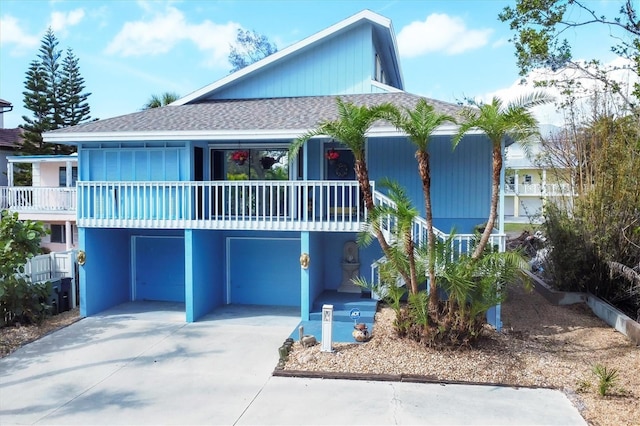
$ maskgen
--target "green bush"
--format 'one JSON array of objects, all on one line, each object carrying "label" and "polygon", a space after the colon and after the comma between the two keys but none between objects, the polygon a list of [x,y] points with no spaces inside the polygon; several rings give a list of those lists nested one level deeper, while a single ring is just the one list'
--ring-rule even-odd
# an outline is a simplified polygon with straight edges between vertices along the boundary
[{"label": "green bush", "polygon": [[19,323],[24,324],[41,323],[50,312],[51,306],[47,305],[48,298],[52,291],[51,282],[30,283],[26,279],[17,277],[12,277],[0,281],[0,326],[4,326]]},{"label": "green bush", "polygon": [[16,323],[32,323],[42,321],[48,312],[47,300],[51,292],[51,283],[30,283],[30,278],[24,274],[24,266],[29,259],[41,252],[40,245],[41,237],[46,233],[41,223],[30,221],[22,221],[18,219],[18,214],[3,210],[0,215],[0,326]]},{"label": "green bush", "polygon": [[546,277],[549,278],[553,287],[561,291],[591,291],[595,293],[603,277],[604,266],[596,253],[595,248],[590,237],[579,219],[570,217],[566,212],[553,205],[549,205],[545,212],[545,221],[543,227],[549,243],[550,247],[544,267]]}]

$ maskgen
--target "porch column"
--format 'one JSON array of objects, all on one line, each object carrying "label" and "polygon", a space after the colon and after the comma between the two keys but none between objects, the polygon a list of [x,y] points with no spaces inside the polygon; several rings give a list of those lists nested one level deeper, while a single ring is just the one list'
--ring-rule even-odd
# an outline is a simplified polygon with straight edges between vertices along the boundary
[{"label": "porch column", "polygon": [[514,191],[514,212],[513,217],[518,218],[519,216],[519,184],[520,186],[519,177],[519,170],[517,169],[515,170]]},{"label": "porch column", "polygon": [[12,162],[8,162],[7,165],[7,172],[8,182],[8,186],[11,187],[13,186],[14,176],[14,167]]},{"label": "porch column", "polygon": [[[317,262],[314,266],[314,259],[311,258],[307,269],[301,266],[300,271],[301,301],[301,321],[308,321],[310,317],[310,298],[309,289],[310,285],[309,268],[318,267]],[[310,240],[309,232],[301,232],[300,239],[301,256],[305,254],[311,255],[310,250]]]},{"label": "porch column", "polygon": [[72,250],[72,225],[70,221],[65,221],[65,238],[66,250],[68,251]]},{"label": "porch column", "polygon": [[66,187],[71,187],[72,185],[72,163],[71,161],[67,161],[66,164],[66,170],[65,168],[66,176]]},{"label": "porch column", "polygon": [[[500,181],[499,206],[499,233],[502,234],[504,233],[504,195],[505,175],[506,170],[503,164],[500,173]],[[505,143],[502,139],[501,146],[501,154],[503,159],[505,154]]]}]

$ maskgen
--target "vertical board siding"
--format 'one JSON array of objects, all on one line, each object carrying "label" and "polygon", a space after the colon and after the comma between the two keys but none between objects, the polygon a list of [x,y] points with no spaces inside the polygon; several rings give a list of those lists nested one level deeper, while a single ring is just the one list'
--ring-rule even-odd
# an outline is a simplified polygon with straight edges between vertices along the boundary
[{"label": "vertical board siding", "polygon": [[185,147],[147,148],[128,148],[124,146],[119,148],[85,148],[80,151],[80,158],[83,164],[88,164],[89,167],[80,167],[80,181],[179,181],[190,180],[190,166],[191,156]]},{"label": "vertical board siding", "polygon": [[[490,203],[491,166],[491,146],[485,136],[467,136],[458,146],[456,150],[452,151],[451,138],[446,136],[434,137],[429,146],[431,173],[431,193],[435,226],[448,233],[453,225],[459,233],[472,232],[473,226],[487,219]],[[421,181],[419,175],[415,158],[415,146],[403,138],[378,138],[369,140],[368,159],[370,177],[377,182],[384,177],[392,177],[403,186],[423,217],[425,212]]]},{"label": "vertical board siding", "polygon": [[215,94],[215,99],[234,99],[332,95],[344,94],[366,93],[371,91],[370,81],[373,70],[372,29],[371,25],[361,25],[338,37],[329,38],[313,48],[300,52],[261,70],[229,87],[221,90]]}]

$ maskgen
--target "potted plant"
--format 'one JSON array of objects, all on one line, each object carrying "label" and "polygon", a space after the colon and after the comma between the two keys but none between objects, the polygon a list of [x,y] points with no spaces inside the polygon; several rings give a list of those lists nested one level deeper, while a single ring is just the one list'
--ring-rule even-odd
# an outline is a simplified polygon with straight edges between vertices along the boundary
[{"label": "potted plant", "polygon": [[270,168],[276,163],[276,159],[272,157],[268,156],[265,156],[260,159],[260,162],[264,170],[272,169]]},{"label": "potted plant", "polygon": [[245,150],[238,150],[234,152],[233,152],[231,156],[231,158],[238,166],[244,165],[245,161],[247,160],[249,156],[249,152]]},{"label": "potted plant", "polygon": [[329,149],[325,155],[325,156],[329,162],[329,164],[334,164],[340,156],[339,152],[333,148]]}]

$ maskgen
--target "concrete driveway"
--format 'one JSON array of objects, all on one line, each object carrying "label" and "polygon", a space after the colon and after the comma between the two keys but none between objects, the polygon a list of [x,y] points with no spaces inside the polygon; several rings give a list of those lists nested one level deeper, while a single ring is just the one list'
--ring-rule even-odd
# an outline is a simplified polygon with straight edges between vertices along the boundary
[{"label": "concrete driveway", "polygon": [[20,349],[10,356],[0,360],[0,424],[225,424],[574,424],[586,424],[563,393],[550,390],[495,387],[286,378],[270,376],[278,358],[277,349],[298,323],[298,311],[279,308],[230,306],[220,309],[197,323],[185,324],[183,305],[167,303],[131,303],[106,311],[103,315],[87,318]]}]

